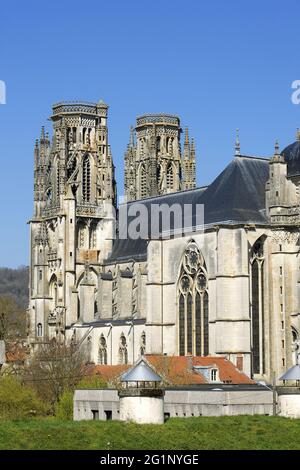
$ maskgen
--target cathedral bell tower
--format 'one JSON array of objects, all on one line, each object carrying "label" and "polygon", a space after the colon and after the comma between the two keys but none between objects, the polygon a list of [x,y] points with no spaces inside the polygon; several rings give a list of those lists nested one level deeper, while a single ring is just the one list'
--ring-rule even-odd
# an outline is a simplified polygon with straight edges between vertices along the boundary
[{"label": "cathedral bell tower", "polygon": [[194,142],[189,143],[188,132],[186,129],[184,149],[184,156],[181,155],[180,140],[180,135],[182,131],[180,125],[180,121],[177,116],[165,114],[148,114],[137,118],[136,129],[131,128],[130,141],[125,154],[125,192],[128,200],[134,200],[171,193],[176,191],[195,188],[196,184],[195,175],[195,149]]},{"label": "cathedral bell tower", "polygon": [[108,140],[107,115],[108,107],[103,101],[98,103],[72,102],[62,102],[54,105],[51,118],[53,125],[53,138],[51,142],[43,127],[40,140],[36,141],[34,153],[34,218],[30,221],[31,243],[30,276],[30,299],[28,323],[28,336],[31,344],[47,341],[53,337],[62,337],[66,327],[78,321],[84,321],[84,314],[80,309],[80,294],[88,283],[82,281],[89,275],[89,290],[94,283],[95,289],[99,263],[110,253],[112,243],[114,210],[116,194],[113,163]]}]

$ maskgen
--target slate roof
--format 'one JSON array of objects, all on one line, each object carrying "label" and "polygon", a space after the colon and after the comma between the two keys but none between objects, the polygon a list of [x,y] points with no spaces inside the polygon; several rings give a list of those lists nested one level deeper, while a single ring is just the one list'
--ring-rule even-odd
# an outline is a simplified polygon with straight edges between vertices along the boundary
[{"label": "slate roof", "polygon": [[296,365],[287,370],[280,378],[280,380],[300,380],[300,365]]},{"label": "slate roof", "polygon": [[130,370],[123,374],[121,378],[121,382],[161,382],[162,378],[157,374],[154,371],[149,365],[144,358],[141,358]]},{"label": "slate roof", "polygon": [[293,176],[300,175],[300,141],[297,140],[297,141],[289,145],[282,151],[282,155],[283,155],[285,160],[287,163],[287,172],[288,176]]},{"label": "slate roof", "polygon": [[[190,204],[194,207],[198,204],[204,204],[204,222],[206,226],[218,224],[251,223],[267,223],[265,212],[265,185],[269,176],[269,160],[263,158],[243,156],[234,158],[217,178],[207,187],[198,188],[191,190],[177,192],[153,198],[148,198],[127,204],[127,211],[135,203],[142,203],[149,209],[152,204],[166,204],[170,207],[174,204]],[[149,240],[143,239],[134,240],[128,238],[116,240],[111,255],[106,263],[131,259],[136,260],[145,260],[147,256],[147,247]],[[195,211],[190,225],[195,225]],[[130,224],[130,217],[127,217],[127,225]],[[150,219],[148,218],[148,226],[151,227]],[[161,226],[157,229],[161,233]],[[122,224],[119,231],[122,232]],[[148,209],[148,214],[152,213]]]}]

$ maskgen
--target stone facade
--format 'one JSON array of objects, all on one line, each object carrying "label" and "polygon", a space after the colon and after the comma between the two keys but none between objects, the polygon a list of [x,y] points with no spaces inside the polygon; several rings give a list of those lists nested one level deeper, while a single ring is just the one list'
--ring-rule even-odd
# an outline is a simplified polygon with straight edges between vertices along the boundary
[{"label": "stone facade", "polygon": [[[128,199],[146,198],[147,203],[204,204],[204,229],[197,228],[181,237],[140,240],[114,240],[114,212],[116,191],[114,177],[114,167],[108,142],[107,117],[108,106],[104,104],[62,103],[53,107],[54,136],[51,143],[44,130],[35,148],[35,213],[31,221],[30,298],[28,321],[28,340],[33,347],[52,338],[74,340],[87,346],[91,360],[97,364],[133,363],[142,353],[176,355],[224,355],[250,376],[270,382],[274,371],[278,378],[295,360],[295,352],[299,345],[300,317],[299,295],[300,281],[299,248],[299,173],[295,172],[294,149],[280,153],[276,144],[274,157],[266,159],[241,155],[239,150],[233,160],[210,186],[195,189],[195,152],[186,132],[183,157],[180,150],[180,123],[177,117],[166,115],[147,115],[139,118],[125,157],[125,186]],[[167,179],[169,164],[172,168],[172,178]],[[147,172],[146,176],[141,173],[143,167]]]}]

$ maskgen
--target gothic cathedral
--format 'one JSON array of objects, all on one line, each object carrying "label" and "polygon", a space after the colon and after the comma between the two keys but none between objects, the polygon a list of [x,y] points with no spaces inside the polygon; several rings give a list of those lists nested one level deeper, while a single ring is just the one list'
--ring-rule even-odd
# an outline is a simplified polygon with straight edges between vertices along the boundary
[{"label": "gothic cathedral", "polygon": [[272,370],[278,376],[295,362],[299,343],[300,321],[299,201],[300,169],[300,138],[280,152],[276,143],[274,155],[270,158],[242,155],[238,139],[234,157],[212,183],[205,187],[196,188],[196,156],[194,140],[190,141],[187,128],[181,145],[182,132],[179,117],[167,114],[145,115],[137,118],[136,127],[131,129],[130,140],[125,153],[125,195],[130,204],[139,201],[149,208],[152,204],[202,205],[204,209],[204,225],[200,228],[194,223],[192,233],[176,236],[142,239],[120,238],[119,208],[116,203],[116,185],[107,127],[108,107],[105,103],[64,102],[53,105],[53,136],[51,140],[43,128],[34,150],[34,214],[30,224],[31,243],[30,266],[30,301],[28,313],[28,340],[33,351],[41,344],[55,338],[60,341],[75,341],[87,349],[90,361],[99,364],[133,363],[141,354],[191,355],[224,355],[247,374],[261,380],[271,381]]}]

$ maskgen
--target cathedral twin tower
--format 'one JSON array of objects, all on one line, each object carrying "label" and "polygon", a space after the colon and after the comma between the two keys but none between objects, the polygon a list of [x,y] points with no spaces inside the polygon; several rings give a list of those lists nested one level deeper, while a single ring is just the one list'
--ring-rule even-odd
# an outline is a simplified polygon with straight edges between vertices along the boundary
[{"label": "cathedral twin tower", "polygon": [[[57,337],[65,337],[66,331],[71,325],[92,322],[96,318],[100,318],[106,307],[98,302],[100,289],[98,280],[105,262],[113,249],[113,209],[116,205],[116,187],[113,162],[108,139],[107,117],[108,106],[101,100],[98,104],[82,102],[62,102],[54,105],[51,118],[53,125],[53,137],[51,143],[48,135],[42,127],[41,139],[35,143],[34,190],[34,215],[31,221],[30,298],[28,328],[29,341],[33,345]],[[177,116],[162,114],[153,115],[149,114],[137,118],[136,130],[131,129],[131,137],[125,155],[125,195],[129,201],[195,188],[195,142],[190,142],[187,129],[182,153],[180,143],[180,121]]]},{"label": "cathedral twin tower", "polygon": [[170,193],[171,192],[195,188],[196,184],[195,173],[195,148],[194,141],[189,142],[188,131],[186,128],[183,156],[181,152],[180,141],[180,135],[181,131],[179,117],[165,114],[158,115],[145,115],[137,118],[137,123],[135,131],[136,135],[136,143],[134,136],[134,130],[132,127],[130,141],[125,156],[125,189],[127,200],[133,200]]}]

